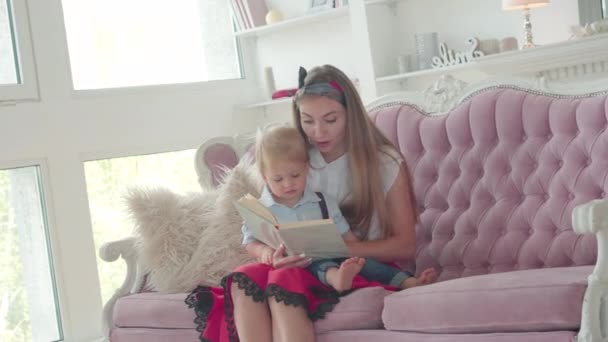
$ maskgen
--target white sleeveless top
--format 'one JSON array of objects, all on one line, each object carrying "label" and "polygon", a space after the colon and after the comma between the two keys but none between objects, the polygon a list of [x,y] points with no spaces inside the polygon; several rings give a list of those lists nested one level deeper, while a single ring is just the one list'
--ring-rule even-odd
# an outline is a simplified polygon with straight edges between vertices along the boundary
[{"label": "white sleeveless top", "polygon": [[[346,153],[330,163],[326,162],[320,152],[316,147],[309,150],[310,164],[311,165],[307,180],[307,185],[314,191],[322,192],[335,198],[340,204],[349,197],[351,189],[351,175],[349,171],[348,154]],[[381,174],[383,185],[383,189],[385,196],[391,188],[394,183],[399,172],[400,166],[403,160],[400,154],[390,147],[382,148],[382,152],[379,154],[381,163]],[[369,240],[375,240],[382,237],[379,222],[374,212],[371,222],[371,226],[369,232]]]}]

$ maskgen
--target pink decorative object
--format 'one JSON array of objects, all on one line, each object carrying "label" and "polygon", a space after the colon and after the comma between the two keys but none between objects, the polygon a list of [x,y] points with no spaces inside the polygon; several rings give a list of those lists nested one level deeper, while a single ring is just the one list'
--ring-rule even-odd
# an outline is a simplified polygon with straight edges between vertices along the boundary
[{"label": "pink decorative object", "polygon": [[502,39],[500,43],[500,52],[505,52],[515,50],[519,49],[518,48],[518,42],[516,38],[514,37],[507,37],[503,39]]},{"label": "pink decorative object", "polygon": [[275,91],[272,95],[272,99],[277,99],[286,97],[290,97],[294,96],[297,91],[296,87],[291,89],[282,89]]}]

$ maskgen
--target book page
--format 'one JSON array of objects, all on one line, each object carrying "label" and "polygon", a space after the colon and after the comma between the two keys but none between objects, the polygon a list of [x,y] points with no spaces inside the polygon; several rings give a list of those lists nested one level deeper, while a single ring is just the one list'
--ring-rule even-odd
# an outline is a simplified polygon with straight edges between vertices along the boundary
[{"label": "book page", "polygon": [[319,220],[297,221],[293,222],[285,223],[279,225],[280,230],[281,229],[287,229],[304,227],[309,226],[328,225],[332,225],[334,220],[330,219],[321,219]]},{"label": "book page", "polygon": [[275,249],[279,247],[282,242],[281,238],[275,225],[248,208],[244,206],[239,202],[235,202],[235,207],[243,219],[252,234],[256,239],[269,246]]},{"label": "book page", "polygon": [[278,221],[270,211],[270,210],[260,203],[258,199],[254,197],[249,193],[238,200],[238,203],[247,208],[254,213],[260,216],[275,226],[278,226]]},{"label": "book page", "polygon": [[290,255],[304,253],[306,257],[325,258],[348,257],[350,255],[345,243],[336,226],[331,220],[321,220],[321,224],[311,224],[312,221],[307,221],[309,224],[300,227],[282,228],[280,225],[278,231]]}]

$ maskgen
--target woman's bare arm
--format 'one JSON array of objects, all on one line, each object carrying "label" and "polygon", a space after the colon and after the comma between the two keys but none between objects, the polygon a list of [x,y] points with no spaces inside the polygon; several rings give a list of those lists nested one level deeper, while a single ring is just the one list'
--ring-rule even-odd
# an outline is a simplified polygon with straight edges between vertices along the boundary
[{"label": "woman's bare arm", "polygon": [[413,204],[410,195],[410,184],[404,164],[401,164],[398,176],[392,186],[387,195],[387,204],[390,221],[392,225],[392,235],[385,239],[372,241],[346,242],[353,256],[367,257],[371,257],[381,261],[397,261],[410,260],[414,258],[416,249],[415,232],[415,216]]}]

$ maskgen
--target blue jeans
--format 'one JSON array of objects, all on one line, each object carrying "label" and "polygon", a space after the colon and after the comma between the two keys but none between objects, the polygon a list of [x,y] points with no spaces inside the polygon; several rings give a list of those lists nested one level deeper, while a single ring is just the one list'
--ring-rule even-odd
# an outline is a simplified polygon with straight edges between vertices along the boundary
[{"label": "blue jeans", "polygon": [[[365,258],[365,264],[359,274],[368,281],[376,281],[382,284],[400,288],[404,280],[413,276],[410,272],[406,272],[369,258]],[[320,259],[314,260],[308,268],[321,282],[327,285],[326,273],[329,268],[334,267],[339,268],[340,264],[347,258],[338,258],[334,259]]]}]

